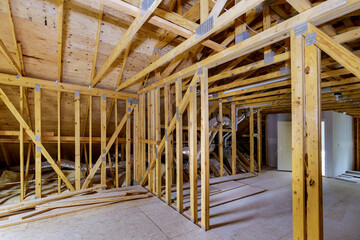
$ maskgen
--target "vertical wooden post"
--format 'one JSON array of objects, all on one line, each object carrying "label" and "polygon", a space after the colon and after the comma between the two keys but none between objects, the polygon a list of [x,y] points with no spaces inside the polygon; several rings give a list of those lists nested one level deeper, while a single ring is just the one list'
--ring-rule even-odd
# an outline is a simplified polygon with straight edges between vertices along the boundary
[{"label": "vertical wooden post", "polygon": [[[35,133],[36,139],[35,139],[37,143],[41,143],[41,92],[40,85],[36,83],[35,90],[35,94],[34,98],[35,104]],[[35,160],[35,197],[37,198],[41,198],[41,164],[42,166],[41,159],[42,156],[41,151],[41,147],[36,147]]]},{"label": "vertical wooden post", "polygon": [[90,94],[89,99],[89,173],[92,169],[92,97]]},{"label": "vertical wooden post", "polygon": [[80,180],[80,96],[79,91],[75,91],[75,103],[74,101],[75,107],[75,188],[76,190],[80,190],[81,186]]},{"label": "vertical wooden post", "polygon": [[257,148],[258,166],[258,172],[261,172],[262,158],[262,124],[261,111],[259,108],[257,111]]},{"label": "vertical wooden post", "polygon": [[[154,92],[155,96],[155,140],[159,142],[160,140],[161,142],[161,135],[160,116],[160,88],[156,87]],[[156,166],[155,183],[156,187],[155,188],[156,193],[159,198],[161,198],[161,182],[162,178],[161,173],[161,154],[158,154],[158,144],[156,147]]]},{"label": "vertical wooden post", "polygon": [[100,114],[101,116],[101,154],[102,158],[101,169],[101,185],[106,185],[106,94],[103,94],[101,98],[101,102],[100,106],[101,110]]},{"label": "vertical wooden post", "polygon": [[357,161],[356,159],[357,163],[357,169],[354,169],[360,171],[360,144],[359,140],[360,134],[360,126],[359,122],[360,118],[355,119],[357,120],[357,125],[356,142],[356,151]]},{"label": "vertical wooden post", "polygon": [[[25,190],[24,175],[24,133],[23,128],[20,123],[19,135],[20,141],[20,201],[23,201],[24,199]],[[22,86],[20,86],[20,113],[23,118],[24,115],[24,90]]]},{"label": "vertical wooden post", "polygon": [[231,104],[231,114],[232,138],[232,174],[235,175],[236,173],[236,159],[237,155],[236,150],[237,149],[236,144],[236,125],[237,127],[236,120],[236,113],[235,104],[233,101]]},{"label": "vertical wooden post", "polygon": [[209,179],[210,175],[209,164],[209,116],[208,93],[208,68],[202,68],[202,72],[200,75],[201,96],[201,225],[204,230],[208,230],[210,225],[209,216],[209,196],[210,190]]},{"label": "vertical wooden post", "polygon": [[165,192],[165,199],[166,201],[170,206],[171,202],[171,195],[172,175],[172,171],[173,167],[172,160],[173,162],[172,155],[172,147],[170,137],[167,133],[167,128],[170,123],[171,119],[170,105],[171,103],[170,92],[171,88],[167,83],[164,88],[164,97],[165,129],[165,165],[166,163],[165,180],[166,185]]},{"label": "vertical wooden post", "polygon": [[291,80],[292,114],[292,192],[293,226],[293,239],[306,239],[306,219],[305,196],[305,179],[304,156],[304,149],[305,145],[304,140],[304,135],[305,131],[304,126],[305,97],[304,95],[305,89],[304,70],[305,72],[304,61],[304,39],[302,35],[294,36],[294,30],[291,30]]},{"label": "vertical wooden post", "polygon": [[[151,91],[147,93],[147,106],[148,112],[147,110],[148,121],[148,125],[147,123],[148,129],[148,139],[153,140],[152,129],[153,124],[152,123],[152,118],[153,114],[152,109],[152,91]],[[153,183],[152,179],[153,177],[152,172],[153,172],[148,166],[148,188],[151,193],[153,190]],[[153,156],[152,151],[153,153],[153,146],[150,144],[148,144],[148,165],[149,167]]]},{"label": "vertical wooden post", "polygon": [[197,102],[196,85],[190,86],[189,95],[189,104],[188,108],[189,116],[189,145],[188,143],[189,149],[189,164],[190,186],[190,204],[191,218],[194,223],[198,223],[198,219],[197,186]]},{"label": "vertical wooden post", "polygon": [[305,153],[306,175],[306,182],[307,200],[306,204],[307,208],[307,231],[308,239],[323,239],[323,217],[322,194],[322,179],[321,156],[321,102],[321,75],[321,53],[315,44],[305,46],[305,127],[306,149]]},{"label": "vertical wooden post", "polygon": [[[61,125],[61,93],[59,90],[57,93],[57,162],[60,169],[61,169],[61,127],[60,129]],[[58,194],[62,193],[61,192],[61,185],[62,181],[59,175],[58,176]]]},{"label": "vertical wooden post", "polygon": [[255,172],[254,167],[254,117],[253,108],[250,108],[249,125],[249,132],[250,150],[250,171],[254,173]]},{"label": "vertical wooden post", "polygon": [[131,126],[129,110],[130,110],[130,100],[129,98],[126,102],[127,117],[126,124],[126,186],[130,186],[131,182]]},{"label": "vertical wooden post", "polygon": [[223,159],[223,111],[222,106],[223,108],[222,99],[220,99],[219,102],[219,120],[220,124],[219,129],[219,135],[218,133],[219,139],[219,144],[218,149],[219,147],[219,152],[220,170],[220,177],[224,176],[223,175],[224,168]]},{"label": "vertical wooden post", "polygon": [[141,177],[140,172],[140,159],[139,155],[140,155],[139,143],[138,138],[139,140],[139,105],[136,105],[133,111],[134,112],[133,119],[134,135],[133,133],[134,138],[133,139],[133,150],[134,158],[133,156],[134,166],[134,180],[139,182]]},{"label": "vertical wooden post", "polygon": [[[119,146],[118,141],[119,136],[117,136],[115,142],[115,187],[118,188],[119,188],[119,176],[118,155],[119,154],[118,150]],[[114,104],[115,109],[114,112],[115,115],[114,116],[115,129],[117,128],[118,124],[118,100],[116,99],[114,99],[115,103]]]},{"label": "vertical wooden post", "polygon": [[177,206],[178,212],[182,213],[183,211],[183,152],[182,154],[183,148],[183,132],[182,128],[183,120],[182,114],[179,113],[179,109],[178,108],[181,102],[182,98],[182,79],[178,78],[177,78],[175,83],[176,111],[176,115],[177,119],[176,124],[176,178],[177,200]]}]

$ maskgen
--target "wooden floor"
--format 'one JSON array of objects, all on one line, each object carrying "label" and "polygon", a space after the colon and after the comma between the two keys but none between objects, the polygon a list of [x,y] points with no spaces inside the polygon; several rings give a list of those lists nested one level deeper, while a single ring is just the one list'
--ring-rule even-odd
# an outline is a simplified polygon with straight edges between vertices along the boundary
[{"label": "wooden floor", "polygon": [[[7,228],[0,229],[0,239],[132,239],[262,239],[292,239],[291,192],[291,173],[274,171],[267,171],[256,177],[240,180],[235,183],[255,188],[267,190],[260,193],[224,204],[210,208],[210,216],[211,230],[204,232],[203,230],[160,200],[155,197],[117,204],[94,210],[76,213],[72,215],[66,215]],[[324,239],[360,239],[360,231],[358,223],[360,222],[360,184],[324,178]],[[233,186],[235,182],[227,182]],[[223,187],[227,187],[224,182]]]}]

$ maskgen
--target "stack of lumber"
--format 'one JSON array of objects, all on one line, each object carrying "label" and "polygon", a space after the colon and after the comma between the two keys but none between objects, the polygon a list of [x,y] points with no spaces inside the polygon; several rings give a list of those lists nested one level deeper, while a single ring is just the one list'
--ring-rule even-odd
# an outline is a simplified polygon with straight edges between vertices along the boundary
[{"label": "stack of lumber", "polygon": [[350,182],[356,183],[360,183],[360,173],[359,171],[355,171],[347,170],[349,171],[345,171],[347,172],[335,178],[337,179]]},{"label": "stack of lumber", "polygon": [[147,198],[151,196],[145,189],[139,186],[106,190],[101,190],[106,186],[98,185],[91,188],[68,192],[39,199],[31,200],[15,204],[11,204],[0,206],[0,228],[53,217],[62,215],[105,206],[110,204],[139,199]]}]

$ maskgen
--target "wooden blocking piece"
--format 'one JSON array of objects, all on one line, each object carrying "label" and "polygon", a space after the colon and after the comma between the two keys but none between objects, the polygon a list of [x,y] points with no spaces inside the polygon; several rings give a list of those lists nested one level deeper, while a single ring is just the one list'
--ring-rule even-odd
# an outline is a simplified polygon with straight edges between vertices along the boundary
[{"label": "wooden blocking piece", "polygon": [[[25,190],[24,175],[24,133],[23,128],[20,124],[19,134],[20,142],[20,201],[23,201],[24,199]],[[20,99],[19,97],[20,105],[20,113],[22,117],[24,114],[24,90],[22,86],[20,88]]]},{"label": "wooden blocking piece", "polygon": [[258,168],[258,172],[261,172],[262,158],[262,124],[261,111],[259,108],[257,111],[257,146]]},{"label": "wooden blocking piece", "polygon": [[35,88],[34,94],[35,110],[35,142],[36,146],[35,161],[35,197],[40,198],[41,198],[41,159],[42,155],[41,154],[42,148],[38,146],[38,143],[41,143],[41,92],[40,85],[36,85]]},{"label": "wooden blocking piece", "polygon": [[198,218],[197,188],[197,104],[196,85],[189,87],[189,104],[188,108],[189,116],[188,122],[189,121],[189,164],[190,186],[190,204],[191,218],[194,223],[198,223]]},{"label": "wooden blocking piece", "polygon": [[126,118],[127,118],[126,121],[126,186],[130,186],[131,182],[131,125],[129,109],[130,109],[130,100],[127,100],[126,103],[126,111],[127,109]]},{"label": "wooden blocking piece", "polygon": [[305,90],[304,70],[305,72],[304,61],[304,37],[301,35],[294,36],[294,30],[291,30],[291,86],[292,108],[292,187],[293,230],[293,239],[306,239],[306,219],[305,196],[305,179],[304,156],[304,149],[305,145],[304,140],[304,131],[305,133],[304,124],[305,98],[304,94]]},{"label": "wooden blocking piece", "polygon": [[201,93],[201,224],[203,229],[208,230],[210,225],[209,216],[209,196],[210,190],[209,179],[210,175],[209,164],[210,166],[209,157],[209,115],[208,92],[208,70],[209,69],[205,68],[200,69],[202,74],[199,74],[200,79]]},{"label": "wooden blocking piece", "polygon": [[219,131],[219,135],[218,133],[219,139],[219,147],[218,145],[219,150],[219,154],[220,170],[220,177],[224,176],[223,175],[224,168],[223,157],[223,113],[222,108],[223,104],[222,103],[222,99],[220,99],[219,102],[219,124],[220,122]]},{"label": "wooden blocking piece", "polygon": [[81,188],[81,184],[80,182],[81,178],[80,173],[80,96],[79,91],[75,91],[75,97],[74,101],[75,107],[75,189],[78,190]]},{"label": "wooden blocking piece", "polygon": [[253,108],[250,108],[249,125],[249,132],[250,138],[249,136],[250,146],[250,170],[253,174],[255,172],[254,165],[254,115]]},{"label": "wooden blocking piece", "polygon": [[[161,135],[160,116],[160,89],[161,88],[157,87],[154,92],[155,102],[155,112],[154,110],[155,116],[155,140],[157,141],[161,141]],[[156,193],[159,198],[161,197],[161,182],[162,178],[161,171],[161,153],[159,153],[158,144],[155,151],[156,159],[156,161],[155,188]]]},{"label": "wooden blocking piece", "polygon": [[307,239],[323,239],[323,221],[322,190],[321,145],[321,132],[320,128],[321,124],[321,105],[320,101],[321,97],[321,75],[321,53],[317,46],[312,44],[305,47],[305,127],[305,161],[306,167],[307,213]]},{"label": "wooden blocking piece", "polygon": [[236,138],[236,125],[237,127],[236,120],[236,111],[235,104],[233,101],[231,104],[231,120],[232,142],[232,173],[233,175],[236,174]]},{"label": "wooden blocking piece", "polygon": [[100,105],[101,125],[101,162],[102,160],[101,167],[101,185],[106,185],[106,94],[103,94],[100,101]]},{"label": "wooden blocking piece", "polygon": [[177,117],[176,126],[176,191],[177,197],[176,202],[178,211],[181,213],[183,212],[183,152],[182,154],[183,148],[183,132],[182,128],[183,120],[182,114],[179,113],[179,111],[178,107],[180,103],[182,100],[182,81],[180,78],[176,79],[175,87],[176,107],[176,119]]}]

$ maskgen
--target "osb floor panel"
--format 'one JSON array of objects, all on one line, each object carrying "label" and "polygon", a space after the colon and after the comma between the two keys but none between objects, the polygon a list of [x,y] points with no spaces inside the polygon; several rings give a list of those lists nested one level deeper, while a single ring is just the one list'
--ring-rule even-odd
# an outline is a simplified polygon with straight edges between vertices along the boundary
[{"label": "osb floor panel", "polygon": [[[211,230],[205,232],[157,198],[151,198],[121,203],[94,210],[81,212],[70,215],[66,215],[7,228],[0,229],[0,239],[131,239],[257,239],[277,239],[281,240],[292,239],[291,194],[291,172],[266,171],[259,176],[237,181],[240,183],[268,190],[261,193],[218,206],[210,209],[211,221]],[[324,178],[324,239],[360,239],[360,231],[358,223],[360,222],[360,184],[345,182],[338,180]],[[226,189],[226,184],[221,185]]]}]

